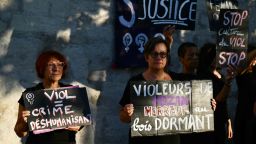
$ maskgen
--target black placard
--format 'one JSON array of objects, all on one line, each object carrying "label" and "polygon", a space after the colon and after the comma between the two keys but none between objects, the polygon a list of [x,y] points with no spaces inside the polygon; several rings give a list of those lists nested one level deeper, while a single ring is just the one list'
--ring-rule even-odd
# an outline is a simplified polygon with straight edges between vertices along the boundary
[{"label": "black placard", "polygon": [[144,46],[148,39],[155,36],[160,36],[164,37],[162,33],[164,26],[169,25],[175,25],[176,29],[195,30],[196,10],[196,6],[197,0],[172,0],[168,1],[158,0],[117,0],[116,3],[115,30],[115,46],[116,50],[115,65],[117,67],[138,67],[147,66],[143,56]]},{"label": "black placard", "polygon": [[217,66],[220,67],[225,67],[228,65],[233,65],[237,67],[243,67],[246,63],[246,54],[248,42],[248,19],[249,15],[247,10],[233,9],[221,9],[220,14],[220,26],[217,35]]},{"label": "black placard", "polygon": [[48,89],[33,91],[23,92],[22,96],[24,100],[26,109],[30,111],[30,115],[28,118],[28,123],[30,131],[47,129],[62,128],[70,126],[76,126],[87,125],[91,124],[91,114],[87,96],[86,88],[58,88],[60,89],[52,90]]},{"label": "black placard", "polygon": [[218,31],[219,27],[219,17],[220,9],[236,9],[238,8],[238,4],[237,0],[206,0],[208,13],[209,25],[210,31]]},{"label": "black placard", "polygon": [[132,137],[143,136],[172,135],[170,134],[199,132],[212,131],[214,130],[214,118],[210,103],[213,94],[212,91],[212,82],[208,80],[195,80],[191,81],[156,81],[152,82],[148,81],[132,82],[130,86],[131,94],[131,100],[134,106],[134,113],[132,117],[131,126],[131,133]]}]

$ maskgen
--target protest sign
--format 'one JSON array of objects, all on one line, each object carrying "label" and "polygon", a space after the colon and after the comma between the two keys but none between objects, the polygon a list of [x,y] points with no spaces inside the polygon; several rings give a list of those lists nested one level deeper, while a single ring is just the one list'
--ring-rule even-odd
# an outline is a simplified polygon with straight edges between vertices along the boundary
[{"label": "protest sign", "polygon": [[55,90],[46,89],[34,91],[28,91],[23,93],[22,96],[24,100],[26,109],[30,111],[30,115],[28,118],[29,131],[48,129],[60,128],[64,128],[70,126],[76,126],[87,125],[91,124],[91,114],[87,96],[86,88],[60,88]]},{"label": "protest sign", "polygon": [[196,13],[197,0],[172,0],[168,1],[158,0],[119,0],[115,2],[116,6],[115,29],[115,45],[116,51],[115,62],[115,66],[124,68],[127,67],[141,67],[146,66],[143,53],[145,44],[151,37],[158,36],[164,37],[162,33],[164,26],[171,25],[175,25],[175,29],[193,30],[195,29]]},{"label": "protest sign", "polygon": [[217,66],[220,67],[225,67],[228,65],[232,65],[238,67],[243,67],[246,63],[246,54],[248,42],[248,19],[249,15],[247,10],[243,10],[237,9],[238,10],[230,9],[221,9],[220,14],[220,26],[217,35]]},{"label": "protest sign", "polygon": [[237,0],[206,0],[207,10],[208,14],[209,24],[210,31],[217,31],[219,28],[219,17],[220,9],[238,9],[238,4]]},{"label": "protest sign", "polygon": [[132,115],[131,128],[131,133],[132,137],[143,136],[172,135],[170,134],[199,132],[212,131],[214,130],[214,121],[213,110],[211,109],[210,100],[213,94],[212,91],[212,82],[208,80],[195,80],[191,81],[156,81],[152,82],[148,81],[132,82],[130,86],[131,94],[131,100],[134,106],[134,114]]}]

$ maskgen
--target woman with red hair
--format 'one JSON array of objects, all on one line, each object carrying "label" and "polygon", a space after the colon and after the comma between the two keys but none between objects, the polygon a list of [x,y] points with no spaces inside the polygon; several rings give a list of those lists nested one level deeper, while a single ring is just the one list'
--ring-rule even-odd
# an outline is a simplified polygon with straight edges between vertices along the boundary
[{"label": "woman with red hair", "polygon": [[[27,119],[29,115],[30,117],[30,111],[26,110],[23,98],[21,97],[18,102],[19,102],[18,118],[14,129],[17,135],[20,137],[28,136],[26,143],[27,144],[75,144],[75,138],[76,130],[77,132],[80,128],[79,126],[64,128],[66,129],[60,129],[50,130],[38,133],[39,132],[33,131],[29,131],[28,126]],[[67,67],[67,61],[65,57],[63,55],[56,51],[50,50],[51,51],[46,51],[40,54],[37,59],[36,62],[35,67],[36,65],[36,71],[39,78],[42,79],[42,82],[33,87],[25,89],[25,93],[27,91],[33,91],[43,89],[57,89],[57,88],[70,86],[71,85],[66,85],[60,82],[59,82],[63,77],[65,74]]]}]

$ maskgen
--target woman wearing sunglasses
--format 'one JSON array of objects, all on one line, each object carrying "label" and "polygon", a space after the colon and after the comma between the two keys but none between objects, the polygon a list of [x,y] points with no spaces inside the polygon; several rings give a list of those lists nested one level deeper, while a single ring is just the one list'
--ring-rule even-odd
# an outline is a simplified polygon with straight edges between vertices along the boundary
[{"label": "woman wearing sunglasses", "polygon": [[[125,90],[121,99],[119,103],[122,107],[120,111],[120,119],[122,122],[129,123],[131,122],[131,115],[132,117],[134,111],[134,107],[130,99],[130,83],[133,81],[145,81],[166,80],[172,80],[172,77],[168,73],[166,70],[167,69],[170,50],[169,49],[168,43],[160,37],[156,37],[152,38],[146,43],[144,52],[144,56],[146,61],[148,65],[145,71],[131,78],[130,79],[127,84]],[[139,137],[133,137],[129,136],[129,144],[156,144],[173,143],[171,144],[179,143],[179,136],[177,135],[170,135],[166,136],[161,136]]]}]

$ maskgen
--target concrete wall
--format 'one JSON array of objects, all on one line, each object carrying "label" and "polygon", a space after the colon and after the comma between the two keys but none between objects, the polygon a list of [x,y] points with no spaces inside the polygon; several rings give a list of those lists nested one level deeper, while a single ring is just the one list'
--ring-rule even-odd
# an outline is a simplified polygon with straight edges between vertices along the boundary
[{"label": "concrete wall", "polygon": [[[126,82],[129,77],[141,71],[140,69],[112,69],[111,65],[113,61],[114,53],[114,0],[1,0],[0,3],[0,143],[16,144],[22,141],[15,134],[13,130],[16,121],[18,106],[17,101],[26,87],[32,86],[39,81],[34,70],[34,63],[37,56],[44,48],[48,44],[55,40],[61,41],[58,50],[67,56],[70,66],[65,82],[76,84],[87,87],[90,95],[90,102],[94,117],[94,124],[84,129],[77,134],[77,138],[78,144],[86,143],[91,144],[115,144],[126,143],[128,136],[128,125],[120,123],[118,115],[119,109],[118,103],[123,91]],[[172,50],[172,63],[170,68],[177,72],[181,70],[176,54],[178,45],[182,42],[187,41],[192,41],[196,43],[201,47],[204,42],[215,41],[215,34],[208,31],[208,22],[204,0],[198,0],[198,7],[196,31],[177,31],[174,36],[175,40]],[[255,42],[256,36],[255,19],[250,18],[250,36],[249,40]],[[243,4],[242,7],[250,10],[255,14],[255,2],[251,2],[249,6],[244,1],[240,0]],[[231,98],[230,103],[234,105],[234,100]]]}]

